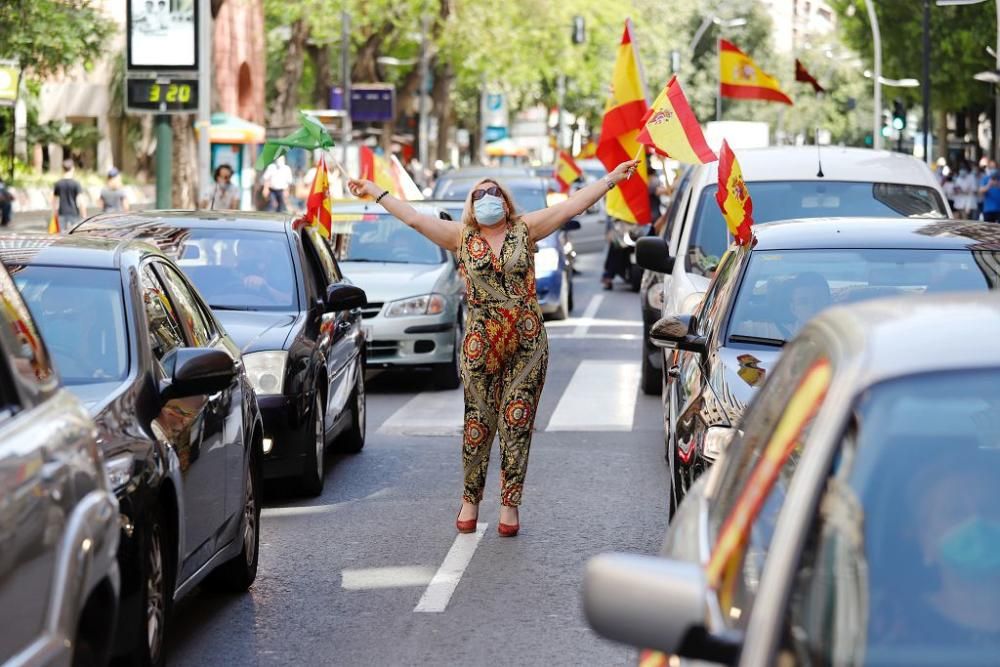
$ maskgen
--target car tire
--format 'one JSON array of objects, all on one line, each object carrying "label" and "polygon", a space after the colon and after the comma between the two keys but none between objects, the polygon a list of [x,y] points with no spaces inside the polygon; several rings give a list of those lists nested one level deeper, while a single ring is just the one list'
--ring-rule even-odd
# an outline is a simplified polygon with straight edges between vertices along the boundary
[{"label": "car tire", "polygon": [[643,269],[630,262],[628,270],[629,277],[628,281],[631,291],[638,293],[641,289]]},{"label": "car tire", "polygon": [[550,317],[551,320],[565,320],[568,316],[570,308],[569,302],[570,298],[570,281],[565,270],[562,273],[560,286],[559,303],[557,308]]},{"label": "car tire", "polygon": [[642,342],[642,353],[640,382],[643,393],[650,396],[660,396],[663,384],[662,379],[662,370],[655,367],[649,361],[650,353],[659,350],[651,350],[648,342]]},{"label": "car tire", "polygon": [[304,493],[310,496],[317,496],[322,493],[325,481],[325,415],[321,391],[317,389],[315,393],[314,403],[311,413],[311,420],[313,427],[309,432],[307,442],[304,444],[306,451],[303,461],[303,470],[300,480]]},{"label": "car tire", "polygon": [[575,269],[571,269],[568,273],[567,279],[569,291],[568,300],[568,312],[572,313],[575,308],[574,293],[572,277],[575,273]]},{"label": "car tire", "polygon": [[168,530],[163,522],[163,515],[157,506],[148,513],[148,523],[144,530],[143,547],[140,558],[141,566],[140,605],[143,616],[140,626],[146,632],[136,632],[130,663],[142,667],[159,667],[165,664],[165,640],[173,595],[171,557],[173,552]]},{"label": "car tire", "polygon": [[456,332],[451,361],[447,363],[435,365],[432,371],[432,383],[437,389],[448,390],[456,389],[461,385],[460,362],[460,356],[459,351],[463,343],[464,335],[462,323],[462,314],[459,312],[458,321],[455,327]]},{"label": "car tire", "polygon": [[364,448],[366,433],[366,393],[364,371],[363,367],[358,370],[356,383],[349,400],[350,404],[350,414],[351,424],[348,430],[343,433],[337,444],[338,451],[352,454],[360,452]]},{"label": "car tire", "polygon": [[261,498],[257,446],[253,443],[246,475],[242,527],[243,525],[242,548],[240,553],[216,569],[208,581],[209,585],[216,590],[237,593],[245,591],[252,585],[255,580],[258,568],[259,555]]}]

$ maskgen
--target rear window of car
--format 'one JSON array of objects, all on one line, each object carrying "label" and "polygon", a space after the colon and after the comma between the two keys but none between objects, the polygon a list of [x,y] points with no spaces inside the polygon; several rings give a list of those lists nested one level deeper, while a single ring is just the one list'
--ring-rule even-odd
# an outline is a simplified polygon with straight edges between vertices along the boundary
[{"label": "rear window of car", "polygon": [[360,220],[351,222],[350,233],[344,236],[340,257],[341,262],[374,262],[412,264],[440,264],[448,260],[445,252],[418,232],[391,215],[367,214]]},{"label": "rear window of car", "polygon": [[[752,182],[748,184],[753,202],[753,219],[756,224],[788,219],[831,217],[924,217],[933,218],[948,217],[945,205],[936,189],[927,186],[879,183],[824,181],[777,181],[773,182]],[[702,190],[688,245],[688,253],[685,259],[687,271],[708,276],[732,240],[715,198],[717,187],[713,185]]]},{"label": "rear window of car", "polygon": [[[501,177],[499,180],[511,193],[514,199],[516,209],[522,213],[546,208],[546,193],[544,182],[540,179],[532,183],[516,182],[505,182]],[[481,179],[473,180],[453,180],[448,182],[442,192],[437,195],[439,199],[450,200],[465,200],[469,192]]]}]

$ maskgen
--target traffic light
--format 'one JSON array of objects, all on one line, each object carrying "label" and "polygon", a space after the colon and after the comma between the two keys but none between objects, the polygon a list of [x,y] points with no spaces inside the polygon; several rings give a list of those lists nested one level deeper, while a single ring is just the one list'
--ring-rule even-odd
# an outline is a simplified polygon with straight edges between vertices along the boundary
[{"label": "traffic light", "polygon": [[585,24],[584,17],[578,15],[573,17],[572,22],[572,44],[583,44],[586,38],[585,31]]},{"label": "traffic light", "polygon": [[889,138],[892,134],[892,121],[890,114],[888,110],[883,110],[882,115],[882,126],[880,131],[883,138]]},{"label": "traffic light", "polygon": [[895,99],[893,103],[893,116],[892,125],[895,130],[902,130],[907,126],[906,111],[903,102],[899,99]]}]

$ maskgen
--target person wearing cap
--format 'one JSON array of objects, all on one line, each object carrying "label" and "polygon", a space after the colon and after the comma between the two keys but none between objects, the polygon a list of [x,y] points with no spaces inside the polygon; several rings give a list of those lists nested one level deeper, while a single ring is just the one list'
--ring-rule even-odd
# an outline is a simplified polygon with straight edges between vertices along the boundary
[{"label": "person wearing cap", "polygon": [[125,191],[122,184],[120,172],[117,168],[112,167],[107,174],[107,182],[105,187],[100,191],[100,203],[103,212],[128,212],[129,206]]}]

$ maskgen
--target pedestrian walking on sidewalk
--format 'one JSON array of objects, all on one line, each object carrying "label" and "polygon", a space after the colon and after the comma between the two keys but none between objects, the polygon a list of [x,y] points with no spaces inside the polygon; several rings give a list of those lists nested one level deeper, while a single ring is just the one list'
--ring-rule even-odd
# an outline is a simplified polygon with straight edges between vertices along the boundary
[{"label": "pedestrian walking on sidewalk", "polygon": [[463,504],[455,522],[460,533],[475,532],[494,435],[499,431],[501,462],[501,506],[498,530],[501,536],[514,536],[519,530],[518,508],[521,504],[533,427],[547,368],[548,344],[535,288],[534,253],[536,242],[558,230],[564,223],[588,209],[637,168],[634,160],[622,163],[606,177],[578,191],[559,204],[535,212],[518,213],[511,194],[497,180],[485,178],[472,188],[466,200],[461,222],[444,220],[420,212],[371,181],[351,179],[348,187],[355,196],[370,196],[390,213],[447,251],[456,253],[467,287],[467,314],[461,361],[465,405],[462,455],[464,472]]},{"label": "pedestrian walking on sidewalk", "polygon": [[287,198],[289,189],[294,182],[294,176],[291,169],[286,163],[284,156],[279,156],[276,161],[267,166],[263,175],[264,196],[268,199],[267,211],[276,212],[285,212],[287,208]]},{"label": "pedestrian walking on sidewalk", "polygon": [[58,220],[60,229],[66,230],[87,216],[86,205],[79,201],[82,194],[82,188],[80,184],[75,178],[75,165],[72,159],[66,159],[63,163],[63,177],[55,183],[52,203],[54,214]]},{"label": "pedestrian walking on sidewalk", "polygon": [[6,227],[10,224],[12,217],[12,204],[14,200],[14,194],[12,189],[4,182],[0,179],[0,226]]},{"label": "pedestrian walking on sidewalk", "polygon": [[995,166],[984,178],[984,184],[980,189],[983,199],[983,219],[987,222],[1000,222],[1000,173]]},{"label": "pedestrian walking on sidewalk", "polygon": [[103,212],[125,212],[129,211],[129,205],[122,182],[120,172],[117,168],[112,167],[107,174],[107,182],[106,187],[101,190],[100,197],[100,201]]},{"label": "pedestrian walking on sidewalk", "polygon": [[978,217],[977,181],[975,173],[970,167],[969,162],[963,161],[960,166],[958,174],[955,180],[955,200],[954,207],[956,216],[960,219],[972,220]]}]

